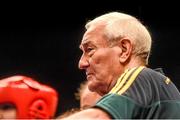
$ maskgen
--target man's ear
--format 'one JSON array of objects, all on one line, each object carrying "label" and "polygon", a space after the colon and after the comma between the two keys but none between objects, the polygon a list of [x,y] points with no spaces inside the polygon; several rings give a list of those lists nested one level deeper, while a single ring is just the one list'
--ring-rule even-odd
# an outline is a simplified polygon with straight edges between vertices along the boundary
[{"label": "man's ear", "polygon": [[125,39],[121,39],[118,43],[119,48],[120,47],[122,51],[119,57],[119,59],[120,63],[124,63],[128,61],[132,52],[132,46],[133,48],[132,43],[129,39],[123,38]]}]

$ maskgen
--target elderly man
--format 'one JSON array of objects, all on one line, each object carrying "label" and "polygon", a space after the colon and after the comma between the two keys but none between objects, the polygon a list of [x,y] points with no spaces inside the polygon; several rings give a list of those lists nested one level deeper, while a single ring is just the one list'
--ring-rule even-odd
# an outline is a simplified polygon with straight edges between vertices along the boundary
[{"label": "elderly man", "polygon": [[130,15],[122,13],[116,12],[112,12],[98,17],[91,21],[86,24],[86,31],[81,42],[80,47],[83,53],[79,62],[79,69],[85,70],[87,77],[88,83],[88,87],[91,91],[95,92],[104,97],[98,101],[95,106],[70,116],[66,118],[69,119],[130,119],[134,118],[139,119],[155,119],[180,118],[180,93],[170,79],[163,74],[158,71],[147,68],[149,55],[151,50],[151,37],[146,27],[139,21],[134,17]]}]

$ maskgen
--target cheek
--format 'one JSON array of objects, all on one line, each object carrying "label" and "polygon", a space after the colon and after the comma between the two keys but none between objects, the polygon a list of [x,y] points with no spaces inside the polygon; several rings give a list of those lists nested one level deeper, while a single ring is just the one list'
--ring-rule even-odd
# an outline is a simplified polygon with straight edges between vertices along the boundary
[{"label": "cheek", "polygon": [[107,66],[108,60],[108,58],[107,57],[100,54],[101,55],[97,54],[94,54],[90,59],[89,61],[91,69],[93,70],[96,75],[102,73],[104,70],[106,64]]},{"label": "cheek", "polygon": [[107,78],[108,80],[111,76],[112,78],[112,74],[118,69],[119,62],[118,57],[119,56],[114,53],[110,51],[111,52],[107,51],[109,52],[105,51],[102,51],[104,52],[101,52],[94,54],[90,60],[90,63],[89,61],[91,68],[95,74],[97,79],[102,79]]},{"label": "cheek", "polygon": [[119,62],[118,57],[119,56],[114,53],[110,51],[111,52],[102,51],[104,52],[98,52],[92,56],[92,59],[91,57],[89,63],[93,65],[92,66],[98,69],[102,69],[102,70],[111,68],[112,67],[118,64]]},{"label": "cheek", "polygon": [[108,61],[106,60],[110,57],[106,54],[106,52],[102,50],[97,50],[99,51],[96,51],[92,57],[91,56],[90,62],[92,62],[92,63],[97,65],[102,64],[106,61]]}]

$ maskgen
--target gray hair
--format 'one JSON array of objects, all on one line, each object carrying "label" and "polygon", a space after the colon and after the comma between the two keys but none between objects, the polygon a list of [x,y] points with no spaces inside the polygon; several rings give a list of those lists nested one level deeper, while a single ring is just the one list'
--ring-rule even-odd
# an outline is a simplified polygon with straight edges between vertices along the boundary
[{"label": "gray hair", "polygon": [[130,40],[131,40],[132,43],[134,48],[133,49],[133,54],[140,56],[145,63],[148,64],[148,60],[151,48],[151,42],[152,42],[150,34],[147,29],[139,20],[134,17],[130,15],[118,12],[111,12],[106,14],[105,14],[96,18],[93,20],[88,22],[85,27],[88,29],[92,26],[95,26],[99,24],[100,23],[104,23],[105,27],[103,33],[104,31],[104,34],[107,38],[108,41],[111,42],[122,39],[122,38],[126,38]]}]

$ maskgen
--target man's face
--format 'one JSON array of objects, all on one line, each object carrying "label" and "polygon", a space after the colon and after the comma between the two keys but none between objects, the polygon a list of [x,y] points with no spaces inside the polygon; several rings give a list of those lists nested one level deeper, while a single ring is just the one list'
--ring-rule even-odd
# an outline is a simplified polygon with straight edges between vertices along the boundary
[{"label": "man's face", "polygon": [[14,105],[10,104],[3,103],[5,104],[0,104],[0,119],[15,119],[16,117],[16,109]]},{"label": "man's face", "polygon": [[102,95],[106,94],[110,89],[110,87],[113,83],[113,80],[117,80],[121,72],[120,70],[121,66],[119,61],[119,57],[121,52],[121,50],[118,46],[110,47],[104,35],[102,29],[103,31],[104,26],[101,25],[101,26],[95,28],[92,27],[87,30],[83,37],[82,41],[80,45],[80,49],[81,49],[83,53],[80,60],[79,61],[79,68],[85,70],[88,82],[88,86],[91,91],[95,91]]}]

